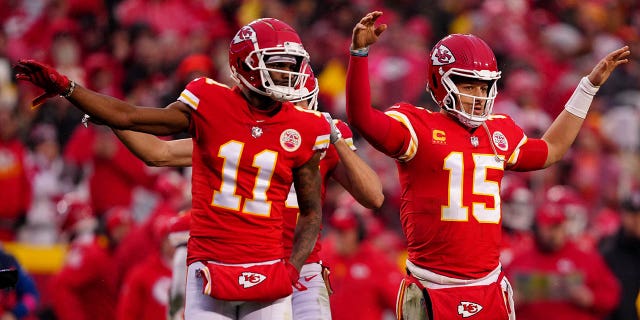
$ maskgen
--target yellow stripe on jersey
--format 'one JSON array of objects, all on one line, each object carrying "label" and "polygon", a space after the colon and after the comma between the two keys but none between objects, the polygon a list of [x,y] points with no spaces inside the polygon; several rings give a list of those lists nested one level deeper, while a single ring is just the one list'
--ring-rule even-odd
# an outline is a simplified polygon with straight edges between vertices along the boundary
[{"label": "yellow stripe on jersey", "polygon": [[410,132],[411,136],[411,140],[407,149],[404,154],[396,158],[400,161],[408,162],[416,155],[418,147],[418,141],[417,136],[408,118],[403,114],[399,112],[395,111],[386,111],[385,114],[398,121],[404,125]]},{"label": "yellow stripe on jersey", "polygon": [[212,283],[209,269],[210,268],[206,267],[199,270],[204,274],[202,275],[206,278],[207,282],[204,288],[203,289],[203,293],[207,294],[205,295],[210,295],[211,293]]},{"label": "yellow stripe on jersey", "polygon": [[343,139],[348,146],[351,150],[356,151],[357,149],[354,144],[353,140],[354,139],[350,137],[350,138]]},{"label": "yellow stripe on jersey", "polygon": [[492,114],[493,115],[489,115],[488,120],[499,119],[505,119],[508,118],[504,115],[496,115],[498,114],[494,115]]},{"label": "yellow stripe on jersey", "polygon": [[514,150],[514,151],[510,157],[507,162],[508,165],[512,165],[516,163],[519,157],[520,153],[520,149],[523,144],[528,140],[527,136],[524,136],[520,142],[518,144]]},{"label": "yellow stripe on jersey", "polygon": [[318,150],[327,149],[330,143],[330,134],[325,134],[327,135],[322,135],[317,137],[316,141],[313,147],[313,150]]},{"label": "yellow stripe on jersey", "polygon": [[189,91],[190,90],[184,89],[186,90],[183,90],[178,99],[178,101],[180,101],[190,106],[192,109],[197,110],[199,103],[199,98]]}]

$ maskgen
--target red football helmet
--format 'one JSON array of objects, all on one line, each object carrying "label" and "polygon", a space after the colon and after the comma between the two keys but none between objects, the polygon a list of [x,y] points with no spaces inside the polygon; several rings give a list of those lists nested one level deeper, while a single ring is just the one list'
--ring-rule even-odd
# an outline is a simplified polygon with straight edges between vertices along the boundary
[{"label": "red football helmet", "polygon": [[[430,62],[428,70],[428,88],[435,102],[442,108],[456,116],[460,122],[469,127],[478,127],[488,118],[491,113],[494,101],[497,94],[497,80],[501,77],[501,73],[498,69],[496,59],[492,49],[481,39],[471,34],[452,34],[439,41],[433,48],[430,54]],[[451,77],[463,77],[489,82],[488,92],[486,97],[461,94]],[[479,115],[465,112],[463,108],[457,105],[460,94],[468,97],[486,102],[483,113]]]},{"label": "red football helmet", "polygon": [[550,203],[560,207],[567,219],[567,230],[570,236],[575,237],[580,236],[587,228],[589,220],[589,210],[586,202],[574,188],[567,185],[556,185],[551,187],[546,191],[544,199],[545,203]]},{"label": "red football helmet", "polygon": [[69,193],[56,203],[56,209],[59,218],[61,231],[68,233],[81,233],[93,231],[98,225],[92,208],[86,199],[74,193]]},{"label": "red football helmet", "polygon": [[[242,27],[231,41],[229,52],[229,63],[232,76],[239,86],[243,86],[259,94],[267,96],[279,101],[289,101],[293,99],[301,99],[305,94],[304,88],[308,77],[306,70],[309,66],[309,55],[304,48],[298,35],[294,29],[287,24],[279,20],[271,18],[262,18],[254,21]],[[281,59],[275,62],[289,61],[296,63],[294,71],[285,71],[273,68],[268,68],[267,64],[271,59]],[[276,84],[272,79],[269,72],[279,72],[289,74],[289,85]]]},{"label": "red football helmet", "polygon": [[502,190],[502,194],[501,198],[503,225],[514,230],[523,231],[530,230],[533,224],[535,214],[534,205],[534,194],[529,190],[525,184],[514,184],[506,185]]},{"label": "red football helmet", "polygon": [[315,77],[312,68],[308,67],[305,72],[308,76],[305,83],[303,90],[304,96],[298,99],[290,100],[294,103],[303,101],[307,101],[308,103],[306,108],[310,110],[317,110],[318,105],[317,104],[319,88],[318,81]]}]

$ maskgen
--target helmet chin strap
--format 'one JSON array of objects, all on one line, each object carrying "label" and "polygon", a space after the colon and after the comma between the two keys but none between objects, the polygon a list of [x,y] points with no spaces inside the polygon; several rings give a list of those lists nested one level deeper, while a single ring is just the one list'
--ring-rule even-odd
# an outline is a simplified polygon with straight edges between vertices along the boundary
[{"label": "helmet chin strap", "polygon": [[501,162],[507,161],[505,159],[499,156],[496,149],[492,138],[489,130],[486,124],[486,123],[483,122],[482,125],[486,132],[489,140],[490,145],[492,148],[494,155],[495,159],[500,163]]}]

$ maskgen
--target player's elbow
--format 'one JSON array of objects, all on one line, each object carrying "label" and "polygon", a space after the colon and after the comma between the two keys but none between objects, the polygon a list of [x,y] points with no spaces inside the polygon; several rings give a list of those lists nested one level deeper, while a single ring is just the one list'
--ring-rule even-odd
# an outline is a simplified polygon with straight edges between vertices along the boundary
[{"label": "player's elbow", "polygon": [[153,167],[166,167],[173,166],[173,159],[168,156],[168,152],[161,148],[156,147],[154,152],[150,152],[144,153],[139,155],[140,159],[148,166]]},{"label": "player's elbow", "polygon": [[378,209],[382,207],[385,198],[383,193],[381,192],[374,197],[371,202],[370,205],[369,209]]},{"label": "player's elbow", "polygon": [[145,164],[150,167],[167,167],[167,161],[162,160],[158,159],[142,159]]},{"label": "player's elbow", "polygon": [[366,208],[374,210],[378,209],[383,205],[384,201],[384,194],[381,192],[373,192],[369,194],[358,198],[358,202],[363,206]]}]

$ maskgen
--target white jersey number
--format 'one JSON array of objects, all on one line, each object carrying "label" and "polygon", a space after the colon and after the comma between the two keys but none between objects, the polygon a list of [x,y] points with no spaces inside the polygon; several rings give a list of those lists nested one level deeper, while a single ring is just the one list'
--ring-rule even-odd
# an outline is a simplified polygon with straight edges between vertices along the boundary
[{"label": "white jersey number", "polygon": [[[231,141],[221,146],[217,155],[224,160],[222,171],[222,179],[220,189],[214,191],[211,205],[237,211],[240,211],[240,207],[242,202],[242,197],[236,194],[238,169],[239,162],[243,151],[244,144],[237,141]],[[270,185],[275,166],[278,156],[277,152],[270,150],[264,150],[253,157],[253,166],[258,168],[258,173],[255,179],[254,187],[252,193],[252,199],[245,199],[242,211],[244,213],[266,216],[270,216],[271,206],[271,201],[267,201],[267,191]]]},{"label": "white jersey number", "polygon": [[[472,193],[478,195],[484,195],[493,197],[494,201],[494,208],[488,208],[486,202],[474,202],[471,207],[473,215],[478,222],[483,223],[499,223],[501,214],[500,207],[499,184],[497,181],[492,181],[487,179],[487,169],[503,169],[502,165],[496,161],[494,155],[474,154],[473,159],[474,163]],[[465,166],[464,168],[463,154],[459,152],[453,152],[446,157],[444,161],[444,169],[449,171],[449,194],[448,205],[442,207],[441,216],[443,221],[468,221],[469,207],[463,205],[463,181]]]}]

